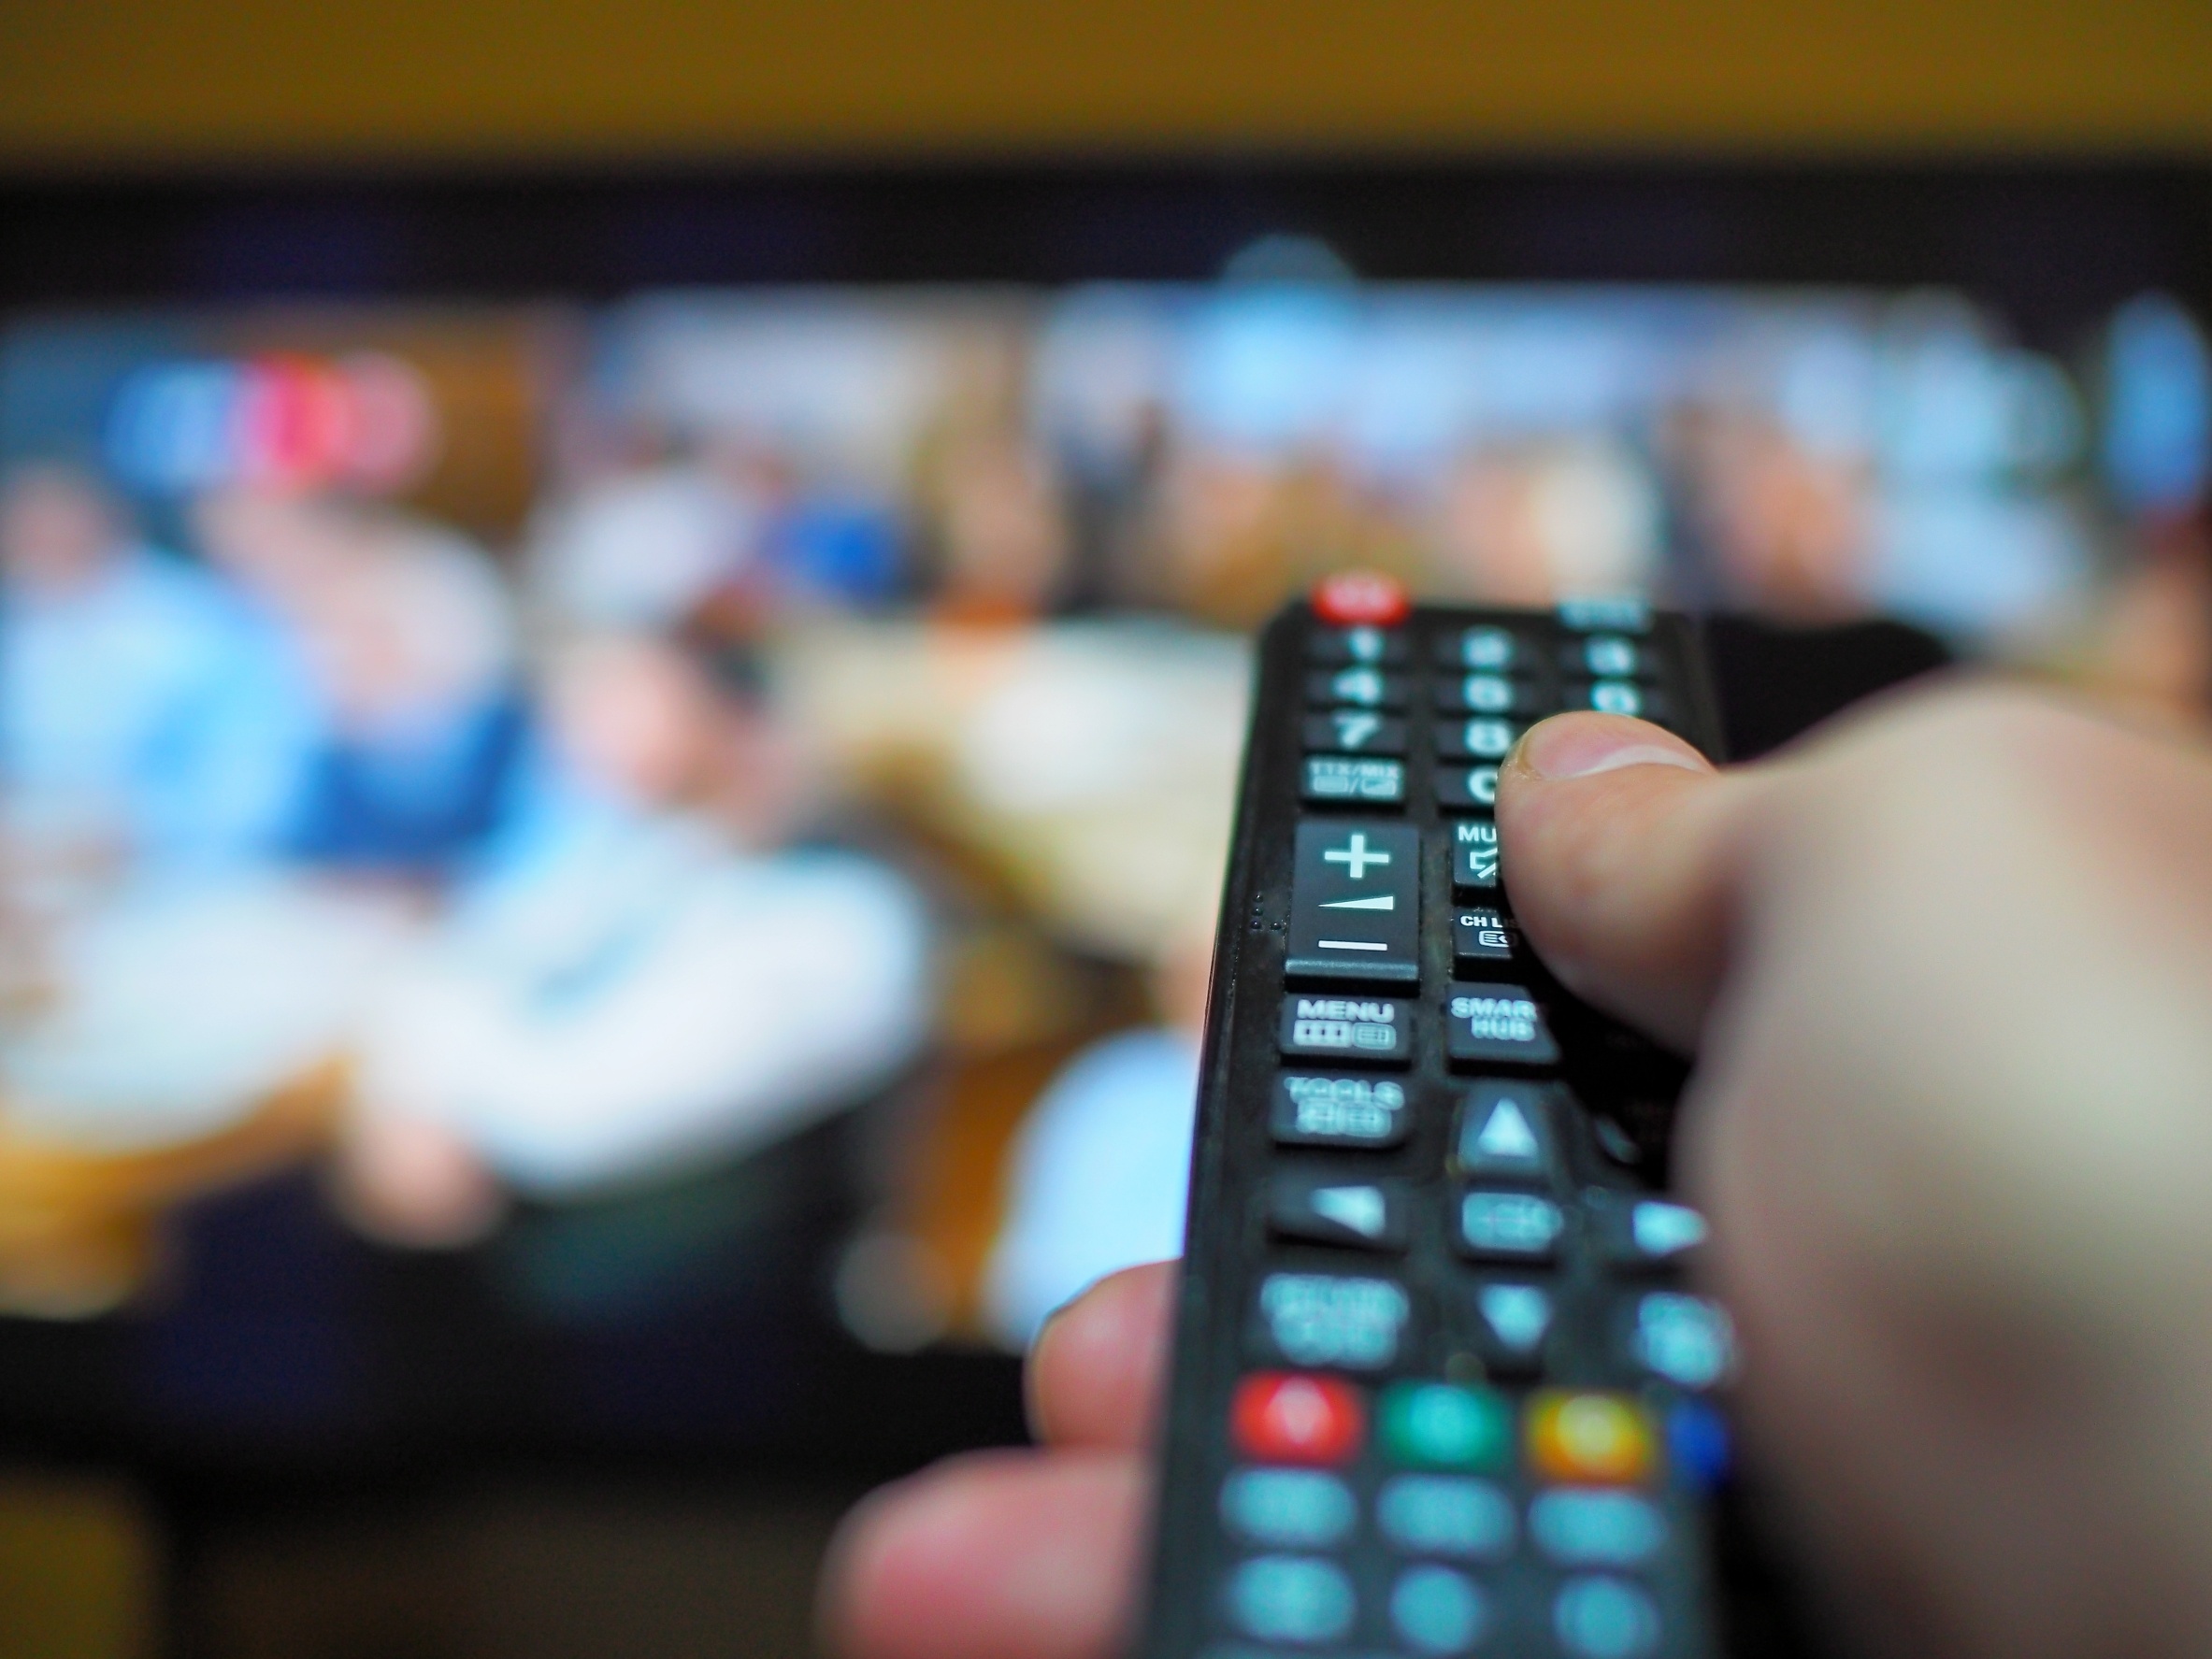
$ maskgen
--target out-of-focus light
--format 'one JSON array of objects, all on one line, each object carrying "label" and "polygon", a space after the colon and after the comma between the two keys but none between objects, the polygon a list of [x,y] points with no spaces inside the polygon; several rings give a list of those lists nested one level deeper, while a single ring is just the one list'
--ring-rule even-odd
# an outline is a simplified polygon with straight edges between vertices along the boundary
[{"label": "out-of-focus light", "polygon": [[2133,514],[2181,511],[2203,500],[2212,478],[2212,357],[2204,336],[2187,311],[2166,295],[2151,293],[2129,301],[2112,319],[2104,363],[2106,403],[2101,458],[2107,483],[2117,500]]},{"label": "out-of-focus light", "polygon": [[441,436],[437,408],[419,371],[388,353],[360,352],[331,360],[276,355],[244,361],[173,361],[148,365],[126,379],[112,407],[107,431],[108,456],[119,478],[137,488],[159,493],[183,493],[231,483],[294,486],[341,486],[382,494],[403,489],[425,474],[437,461]]}]

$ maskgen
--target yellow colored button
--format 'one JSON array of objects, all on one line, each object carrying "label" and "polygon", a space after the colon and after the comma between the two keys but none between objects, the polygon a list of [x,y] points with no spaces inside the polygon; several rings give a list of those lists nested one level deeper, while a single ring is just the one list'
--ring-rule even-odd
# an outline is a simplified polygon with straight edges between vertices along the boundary
[{"label": "yellow colored button", "polygon": [[1657,1460],[1657,1439],[1648,1413],[1634,1400],[1616,1394],[1549,1391],[1534,1395],[1527,1420],[1530,1462],[1540,1477],[1558,1481],[1628,1485],[1645,1480],[1653,1473]]}]

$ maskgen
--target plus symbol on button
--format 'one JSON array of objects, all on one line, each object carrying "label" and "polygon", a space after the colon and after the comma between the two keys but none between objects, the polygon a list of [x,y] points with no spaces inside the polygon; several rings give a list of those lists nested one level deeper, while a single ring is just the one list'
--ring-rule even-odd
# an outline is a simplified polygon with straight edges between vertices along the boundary
[{"label": "plus symbol on button", "polygon": [[1363,879],[1367,864],[1388,865],[1392,856],[1386,852],[1368,850],[1363,833],[1353,833],[1347,847],[1324,851],[1324,861],[1346,865],[1349,878],[1357,881]]}]

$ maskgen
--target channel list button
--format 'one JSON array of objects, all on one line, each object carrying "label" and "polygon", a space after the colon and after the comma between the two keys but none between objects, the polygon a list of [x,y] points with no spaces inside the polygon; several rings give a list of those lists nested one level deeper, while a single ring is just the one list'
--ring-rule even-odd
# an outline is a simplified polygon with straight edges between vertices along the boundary
[{"label": "channel list button", "polygon": [[1453,1062],[1502,1062],[1533,1065],[1556,1065],[1560,1053],[1539,1007],[1523,987],[1488,983],[1454,983],[1446,1006],[1448,1055]]},{"label": "channel list button", "polygon": [[1281,1052],[1293,1058],[1349,1060],[1401,1067],[1410,1063],[1412,1048],[1410,1004],[1387,999],[1293,995],[1285,997],[1279,1033]]}]

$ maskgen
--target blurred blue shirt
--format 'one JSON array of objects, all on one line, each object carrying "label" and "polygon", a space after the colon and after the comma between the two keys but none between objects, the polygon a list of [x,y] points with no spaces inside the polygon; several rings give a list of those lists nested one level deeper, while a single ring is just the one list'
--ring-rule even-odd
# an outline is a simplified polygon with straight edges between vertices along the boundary
[{"label": "blurred blue shirt", "polygon": [[60,594],[11,585],[0,590],[0,778],[12,824],[36,838],[121,835],[136,857],[152,864],[223,862],[266,855],[282,837],[296,800],[316,727],[305,671],[276,629],[209,573],[148,548],[122,551],[93,582]]}]

